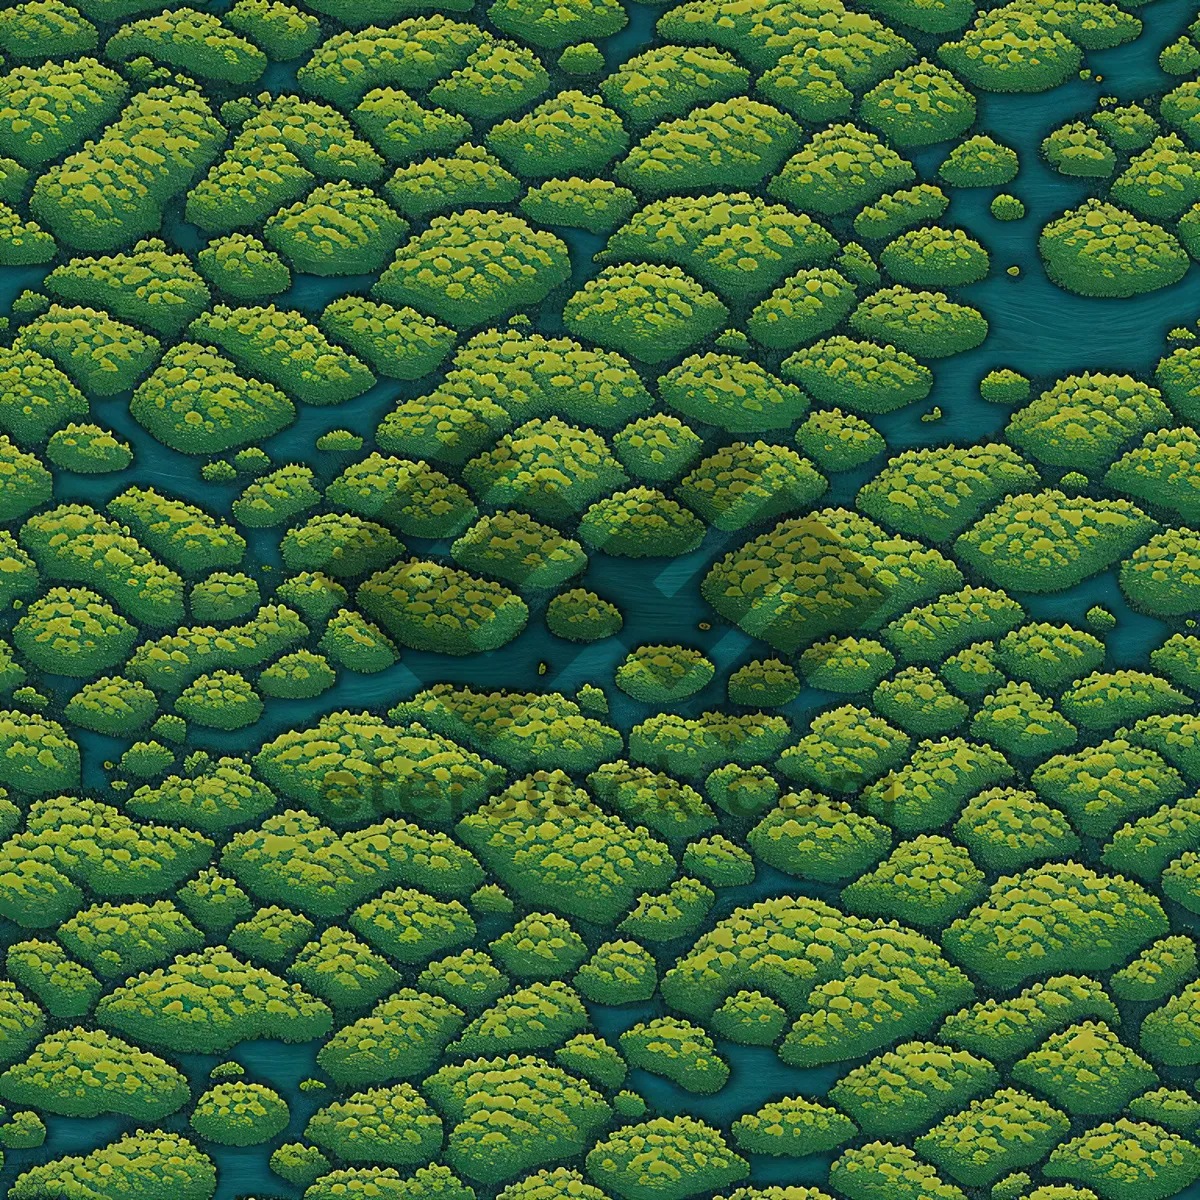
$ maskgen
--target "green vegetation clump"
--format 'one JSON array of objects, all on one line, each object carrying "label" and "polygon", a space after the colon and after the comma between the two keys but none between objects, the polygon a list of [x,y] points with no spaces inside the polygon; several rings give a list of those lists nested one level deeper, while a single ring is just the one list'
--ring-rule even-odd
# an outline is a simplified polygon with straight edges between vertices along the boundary
[{"label": "green vegetation clump", "polygon": [[611,437],[613,453],[632,477],[651,483],[664,484],[674,480],[694,461],[704,444],[702,438],[687,424],[674,416],[658,412],[631,422]]},{"label": "green vegetation clump", "polygon": [[321,405],[336,404],[363,394],[374,382],[374,376],[364,363],[339,347],[331,345],[320,330],[299,313],[270,306],[231,308],[219,305],[194,320],[187,331],[195,338],[216,345],[244,368],[308,404]]},{"label": "green vegetation clump", "polygon": [[859,877],[842,890],[842,902],[850,912],[867,916],[894,917],[917,927],[943,928],[951,919],[973,904],[983,894],[985,877],[966,850],[941,836],[919,835],[895,847],[890,856],[873,870]]},{"label": "green vegetation clump", "polygon": [[85,588],[53,588],[30,605],[13,628],[13,642],[34,666],[49,673],[88,678],[93,672],[110,669],[125,659],[137,638],[137,630],[97,594]]},{"label": "green vegetation clump", "polygon": [[70,721],[94,732],[116,737],[130,736],[148,724],[157,712],[158,704],[154,693],[142,683],[128,680],[119,676],[101,676],[86,683],[67,703],[63,715]]},{"label": "green vegetation clump", "polygon": [[520,978],[555,979],[571,974],[588,956],[586,944],[565,919],[544,913],[530,913],[488,946],[490,951],[510,974]]},{"label": "green vegetation clump", "polygon": [[751,830],[748,839],[750,847],[760,860],[779,870],[828,883],[836,882],[855,877],[875,866],[891,847],[891,832],[872,817],[857,813],[846,802],[836,802],[806,790],[783,795],[776,808]]},{"label": "green vegetation clump", "polygon": [[[1149,941],[1168,932],[1161,904],[1138,884],[1119,876],[1103,876],[1080,864],[1069,862],[1031,868],[994,885],[983,903],[951,925],[942,939],[948,953],[993,986],[1015,987],[1032,975],[1062,969],[1103,970],[1132,956]],[[1035,913],[1041,925],[1027,923]]]},{"label": "green vegetation clump", "polygon": [[533,419],[501,437],[491,449],[466,463],[462,477],[483,503],[493,506],[516,505],[546,520],[565,519],[582,512],[589,504],[627,482],[626,474],[609,450],[604,438],[590,430],[574,427],[555,417]]},{"label": "green vegetation clump", "polygon": [[[385,189],[394,207],[412,221],[425,219],[436,213],[464,204],[509,204],[517,198],[520,188],[517,178],[505,169],[500,160],[482,147],[466,144],[443,157],[428,159],[397,168]],[[400,239],[393,236],[382,243],[382,256],[372,250],[372,261],[380,263],[389,256]]]},{"label": "green vegetation clump", "polygon": [[982,246],[960,229],[945,229],[938,226],[925,226],[901,234],[888,243],[880,253],[880,263],[896,282],[918,287],[927,286],[955,287],[977,282],[986,277],[990,268],[990,258]]},{"label": "green vegetation clump", "polygon": [[932,1196],[942,1200],[963,1200],[965,1194],[954,1185],[944,1182],[934,1167],[918,1158],[908,1146],[876,1141],[855,1149],[846,1150],[830,1167],[831,1184],[839,1188],[852,1200],[917,1200]]},{"label": "green vegetation clump", "polygon": [[[193,83],[184,77],[176,82],[150,87],[135,94],[116,121],[106,126],[99,137],[51,168],[38,179],[29,208],[36,219],[70,247],[95,253],[119,250],[143,236],[158,233],[166,203],[179,194],[217,157],[227,133]],[[105,195],[114,171],[120,172],[129,190],[120,204],[113,205]],[[169,158],[155,152],[164,125],[170,125],[179,136]],[[110,94],[95,115],[102,120],[106,107],[120,99]]]},{"label": "green vegetation clump", "polygon": [[591,549],[607,555],[633,558],[652,557],[677,557],[695,550],[703,540],[705,528],[702,522],[687,509],[652,488],[635,487],[612,495],[591,505],[584,514],[579,526],[579,536]]},{"label": "green vegetation clump", "polygon": [[1087,373],[1066,377],[1013,415],[1005,435],[1037,460],[1052,466],[1098,471],[1119,457],[1120,450],[1132,438],[1172,424],[1170,412],[1157,389],[1129,376]]},{"label": "green vegetation clump", "polygon": [[950,202],[940,187],[930,184],[918,184],[911,188],[899,190],[882,196],[876,203],[865,207],[854,219],[854,232],[865,239],[890,239],[909,228],[927,221],[935,221],[943,215]]},{"label": "green vegetation clump", "polygon": [[190,1117],[191,1127],[206,1140],[222,1145],[241,1146],[257,1145],[272,1140],[286,1128],[291,1116],[287,1104],[276,1092],[261,1084],[234,1081],[219,1083],[200,1097]]},{"label": "green vegetation clump", "polygon": [[182,342],[168,350],[151,376],[135,392],[129,412],[157,441],[181,453],[199,455],[217,454],[263,440],[291,424],[295,417],[295,407],[287,395],[272,384],[240,375],[232,361],[199,344]]},{"label": "green vegetation clump", "polygon": [[551,632],[570,641],[590,642],[613,636],[621,630],[623,622],[619,608],[591,592],[578,588],[558,594],[549,602],[546,612],[546,623]]},{"label": "green vegetation clump", "polygon": [[1054,130],[1042,142],[1041,151],[1049,163],[1062,175],[1107,178],[1115,171],[1117,159],[1113,150],[1093,126],[1081,121],[1066,124]]},{"label": "green vegetation clump", "polygon": [[1000,1076],[991,1063],[969,1052],[931,1042],[905,1042],[848,1073],[831,1089],[830,1098],[854,1119],[861,1131],[869,1137],[906,1137],[993,1090]]},{"label": "green vegetation clump", "polygon": [[1044,227],[1038,246],[1049,276],[1058,286],[1081,295],[1128,298],[1174,284],[1187,272],[1189,258],[1177,239],[1159,225],[1140,220],[1118,206],[1092,199]]},{"label": "green vegetation clump", "polygon": [[224,730],[235,730],[254,723],[262,714],[264,706],[262,701],[251,685],[240,673],[218,670],[208,674],[203,674],[186,686],[175,702],[176,711],[185,718],[207,727]]},{"label": "green vegetation clump", "polygon": [[1196,944],[1187,936],[1177,935],[1156,941],[1112,977],[1111,988],[1118,999],[1148,1002],[1157,1002],[1167,998],[1195,979],[1198,973]]},{"label": "green vegetation clump", "polygon": [[730,703],[759,708],[778,707],[789,703],[797,697],[801,690],[801,682],[794,669],[788,664],[776,659],[754,660],[739,668],[730,675],[728,687]]},{"label": "green vegetation clump", "polygon": [[[843,509],[831,509],[782,522],[771,532],[750,540],[715,564],[701,586],[702,594],[721,615],[736,622],[744,631],[768,642],[773,648],[790,652],[837,634],[875,628],[916,601],[956,585],[961,576],[940,554],[901,538],[889,539],[883,530],[865,518]],[[804,591],[797,594],[796,584],[804,584]]]},{"label": "green vegetation clump", "polygon": [[696,197],[676,196],[647,204],[611,238],[601,260],[618,257],[680,266],[732,302],[751,303],[797,270],[826,265],[838,250],[836,239],[808,215],[791,213],[783,204],[770,204],[743,191]]},{"label": "green vegetation clump", "polygon": [[604,942],[580,968],[574,978],[574,984],[583,996],[594,1003],[614,1005],[650,999],[657,987],[657,971],[654,957],[638,943],[628,940]]},{"label": "green vegetation clump", "polygon": [[665,1077],[688,1092],[704,1095],[721,1090],[729,1076],[729,1067],[717,1053],[713,1042],[704,1030],[685,1020],[664,1016],[633,1027],[622,1034],[620,1040],[621,1052],[629,1064]]},{"label": "green vegetation clump", "polygon": [[1012,1079],[1047,1095],[1073,1115],[1091,1117],[1115,1115],[1125,1108],[1135,1095],[1154,1087],[1158,1081],[1157,1073],[1144,1059],[1124,1044],[1104,1022],[1085,1021],[1053,1034],[1036,1050],[1022,1058],[1012,1069]]},{"label": "green vegetation clump", "polygon": [[261,593],[257,581],[242,573],[216,571],[193,585],[189,594],[189,606],[196,621],[217,623],[235,621],[247,617],[261,605]]},{"label": "green vegetation clump", "polygon": [[451,555],[462,567],[497,576],[520,588],[551,588],[560,585],[586,568],[587,558],[579,544],[522,512],[510,511],[483,517],[452,544]]},{"label": "green vegetation clump", "polygon": [[302,650],[283,656],[264,670],[257,680],[258,690],[267,698],[309,699],[319,695],[333,685],[336,680],[336,674],[324,657],[306,650]]},{"label": "green vegetation clump", "polygon": [[872,639],[849,636],[835,636],[811,646],[800,656],[798,667],[808,686],[826,691],[855,695],[872,690],[895,666],[895,657],[880,643]]},{"label": "green vegetation clump", "polygon": [[1108,568],[1148,540],[1158,525],[1130,501],[1069,497],[1060,491],[1049,490],[1034,494],[1024,494],[1005,500],[959,537],[954,546],[961,557],[988,578],[1021,592],[1057,592]]},{"label": "green vegetation clump", "polygon": [[11,1188],[14,1200],[35,1200],[39,1196],[70,1193],[95,1184],[120,1195],[142,1199],[166,1188],[180,1200],[202,1200],[214,1192],[216,1185],[216,1166],[209,1157],[178,1133],[151,1129],[127,1134],[85,1155],[68,1155],[30,1168],[17,1177]]},{"label": "green vegetation clump", "polygon": [[[433,538],[458,536],[471,522],[478,513],[466,490],[423,462],[414,462],[374,453],[347,468],[325,489],[329,503],[350,512],[385,524],[408,536]],[[305,500],[311,499],[304,480],[297,479],[295,483],[288,482],[287,489],[298,491]],[[287,508],[299,504],[297,500],[287,500]]]},{"label": "green vegetation clump", "polygon": [[649,1191],[641,1181],[644,1162],[661,1162],[659,1173],[667,1176],[671,1184],[655,1188],[653,1194],[665,1200],[681,1200],[698,1192],[721,1189],[749,1175],[749,1166],[745,1160],[731,1151],[720,1133],[703,1122],[687,1116],[659,1117],[640,1124],[623,1126],[595,1145],[588,1155],[588,1173],[608,1190],[631,1200],[641,1200]]},{"label": "green vegetation clump", "polygon": [[336,299],[325,308],[320,319],[321,329],[336,341],[343,343],[380,375],[403,380],[420,378],[436,368],[450,351],[456,339],[453,331],[408,307],[399,308],[350,295]]},{"label": "green vegetation clump", "polygon": [[692,109],[686,116],[662,122],[636,143],[614,172],[617,181],[644,195],[654,196],[670,192],[757,185],[776,172],[800,141],[800,128],[791,116],[768,104],[742,96]]},{"label": "green vegetation clump", "polygon": [[924,61],[902,69],[879,84],[862,98],[859,114],[865,123],[884,134],[892,145],[900,147],[922,147],[951,139],[966,131],[975,120],[975,97],[950,72]]},{"label": "green vegetation clump", "polygon": [[850,124],[840,124],[818,131],[806,146],[790,159],[768,187],[769,193],[802,211],[833,216],[871,204],[887,193],[912,182],[916,176],[910,164],[872,133],[863,131]]},{"label": "green vegetation clump", "polygon": [[1103,1194],[1116,1200],[1164,1200],[1186,1188],[1200,1175],[1200,1155],[1191,1141],[1154,1124],[1120,1118],[1113,1122],[1105,1122],[1056,1147],[1042,1170],[1048,1177],[1073,1180],[1085,1186],[1094,1185]]},{"label": "green vegetation clump", "polygon": [[261,47],[272,61],[286,62],[302,56],[312,50],[320,39],[320,24],[316,17],[280,0],[238,0],[225,15],[226,23]]},{"label": "green vegetation clump", "polygon": [[889,461],[886,467],[860,489],[855,503],[863,512],[877,520],[911,535],[920,535],[934,541],[944,541],[961,533],[998,500],[1039,481],[1037,471],[1006,444],[995,443],[959,448],[952,447],[906,451]]},{"label": "green vegetation clump", "polygon": [[1187,790],[1183,778],[1154,751],[1134,744],[1119,734],[1092,747],[1084,747],[1074,753],[1052,757],[1038,766],[1031,775],[1031,782],[1040,795],[1064,809],[1080,833],[1099,838],[1109,837],[1124,822],[1178,800]]},{"label": "green vegetation clump", "polygon": [[784,383],[756,364],[730,355],[708,354],[692,356],[660,378],[659,388],[664,401],[685,418],[712,425],[731,433],[750,433],[789,428],[807,411],[808,400],[801,388]]},{"label": "green vegetation clump", "polygon": [[1067,1134],[1070,1128],[1069,1118],[1049,1103],[1013,1088],[1003,1088],[987,1098],[973,1100],[966,1109],[945,1118],[914,1143],[922,1155],[965,1186],[984,1187],[1010,1171],[1035,1164]]},{"label": "green vegetation clump", "polygon": [[564,325],[573,333],[651,365],[678,357],[697,344],[713,335],[728,322],[728,310],[718,297],[704,289],[679,267],[653,267],[630,264],[605,268],[570,298],[564,310]]},{"label": "green vegetation clump", "polygon": [[647,767],[631,767],[624,759],[603,765],[589,775],[587,781],[592,790],[605,804],[614,808],[629,820],[645,826],[669,841],[677,844],[709,831],[716,825],[715,815],[697,791],[667,774]]},{"label": "green vegetation clump", "polygon": [[1180,527],[1157,533],[1135,551],[1122,563],[1119,578],[1122,590],[1135,608],[1161,618],[1177,617],[1195,610],[1197,603],[1195,588],[1195,570],[1200,552],[1200,535],[1195,530]]},{"label": "green vegetation clump", "polygon": [[214,238],[197,256],[196,265],[199,272],[212,288],[240,301],[264,300],[287,291],[291,284],[291,273],[278,254],[268,248],[254,235],[234,232],[224,237]]},{"label": "green vegetation clump", "polygon": [[434,218],[428,230],[403,245],[372,291],[377,298],[397,306],[407,305],[438,318],[454,328],[468,328],[506,315],[516,309],[534,306],[569,276],[569,262],[564,244],[550,232],[535,231],[517,216],[474,210]]},{"label": "green vegetation clump", "polygon": [[890,679],[878,684],[873,695],[874,705],[879,714],[914,736],[931,737],[951,732],[965,721],[970,711],[967,704],[949,691],[944,683],[927,667],[906,667]]},{"label": "green vegetation clump", "polygon": [[815,343],[787,358],[781,366],[782,375],[796,380],[821,403],[829,405],[844,404],[856,413],[883,414],[923,399],[930,393],[933,382],[932,372],[909,355],[891,346],[853,340],[842,336],[835,336]]},{"label": "green vegetation clump", "polygon": [[1032,863],[1066,858],[1079,850],[1080,841],[1063,813],[1038,799],[1034,793],[1010,787],[1001,787],[984,790],[967,803],[954,827],[954,833],[970,852],[973,859],[991,872],[1004,874],[1019,871]]},{"label": "green vegetation clump", "polygon": [[942,358],[974,349],[984,341],[988,332],[988,322],[977,309],[951,301],[942,291],[913,291],[901,284],[875,292],[862,301],[850,317],[850,325],[858,334],[892,344],[918,358]]},{"label": "green vegetation clump", "polygon": [[[1082,60],[1081,48],[1060,30],[1041,22],[1039,10],[997,8],[981,13],[959,41],[943,43],[938,52],[943,62],[970,83],[984,90],[1000,92],[1041,92],[1060,85],[1077,72]],[[1128,36],[1136,34],[1136,19],[1120,14],[1133,27]]]},{"label": "green vegetation clump", "polygon": [[574,176],[567,178],[554,178],[529,189],[518,206],[524,215],[543,225],[579,228],[596,235],[608,235],[630,218],[638,204],[633,192],[606,179],[587,179]]},{"label": "green vegetation clump", "polygon": [[1096,637],[1067,625],[1057,626],[1046,622],[1025,624],[1007,634],[997,643],[996,660],[1006,673],[1016,679],[1026,681],[1045,691],[1056,692],[1102,665],[1105,655],[1105,645]]},{"label": "green vegetation clump", "polygon": [[1125,152],[1136,152],[1149,146],[1161,129],[1156,119],[1137,102],[1121,106],[1104,108],[1092,114],[1091,121],[1115,149]]},{"label": "green vegetation clump", "polygon": [[[674,863],[665,845],[653,838],[645,828],[632,829],[619,818],[605,813],[561,771],[539,771],[520,780],[459,822],[456,832],[523,900],[571,915],[615,921],[646,888],[666,886],[674,872]],[[595,856],[578,833],[587,828],[595,846],[610,845],[612,853],[607,862]]]},{"label": "green vegetation clump", "polygon": [[107,511],[122,522],[139,540],[171,566],[191,575],[217,567],[240,565],[247,543],[230,525],[215,519],[203,509],[162,494],[151,488],[132,486],[108,502]]},{"label": "green vegetation clump", "polygon": [[1006,193],[1003,193],[994,197],[990,203],[989,208],[990,213],[998,220],[1007,222],[1023,219],[1026,214],[1026,207],[1023,201],[1016,197]]},{"label": "green vegetation clump", "polygon": [[953,187],[998,187],[1010,182],[1018,175],[1019,163],[1016,152],[987,135],[976,135],[954,146],[939,169],[939,175],[943,181]]},{"label": "green vegetation clump", "polygon": [[462,655],[498,648],[515,638],[525,626],[529,612],[524,602],[505,587],[439,564],[411,559],[374,574],[357,588],[356,599],[365,614],[377,620],[397,642],[414,649]]}]

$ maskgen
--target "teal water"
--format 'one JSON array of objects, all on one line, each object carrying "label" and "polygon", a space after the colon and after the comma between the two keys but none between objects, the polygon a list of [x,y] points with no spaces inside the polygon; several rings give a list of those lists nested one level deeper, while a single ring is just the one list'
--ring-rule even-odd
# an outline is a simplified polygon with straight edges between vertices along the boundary
[{"label": "teal water", "polygon": [[[1088,187],[1051,172],[1038,158],[1038,144],[1055,126],[1092,110],[1097,94],[1132,99],[1173,86],[1157,66],[1158,53],[1195,17],[1195,0],[1156,0],[1140,9],[1146,32],[1133,44],[1087,56],[1102,84],[1077,80],[1040,96],[980,95],[977,128],[1019,149],[1021,176],[1009,187],[1028,207],[1022,222],[998,223],[987,210],[993,190],[954,190],[947,221],[964,227],[992,251],[990,278],[961,292],[988,317],[991,334],[981,348],[936,364],[936,385],[928,402],[877,420],[892,453],[911,446],[975,441],[1002,432],[1009,412],[979,399],[977,381],[991,369],[1009,365],[1035,377],[1035,385],[1081,369],[1148,373],[1163,352],[1166,331],[1200,317],[1200,269],[1173,287],[1128,301],[1089,300],[1059,291],[1046,277],[1036,253],[1036,236],[1047,220],[1083,199]],[[655,563],[593,556],[581,584],[617,601],[626,617],[622,634],[597,645],[576,647],[549,636],[541,616],[545,600],[532,602],[528,630],[502,650],[461,660],[409,651],[395,667],[371,677],[342,672],[336,685],[316,701],[274,702],[256,726],[229,734],[192,730],[197,746],[235,753],[336,709],[384,708],[439,681],[573,692],[584,682],[607,683],[629,648],[646,642],[681,641],[703,650],[719,668],[713,683],[679,707],[689,715],[722,703],[728,673],[763,650],[751,638],[714,618],[699,596],[698,583],[714,558],[741,538],[712,530],[694,554]],[[299,1092],[298,1082],[315,1074],[315,1048],[266,1041],[240,1045],[229,1055],[286,1096],[293,1109],[290,1127],[272,1146],[239,1150],[207,1147],[221,1170],[216,1200],[300,1195],[267,1169],[268,1150],[299,1135],[322,1095]],[[783,1065],[773,1051],[721,1044],[733,1074],[719,1094],[701,1099],[638,1070],[633,1084],[660,1113],[687,1112],[721,1124],[782,1094],[822,1095],[849,1065],[806,1072]],[[131,483],[157,486],[224,514],[239,489],[201,482],[196,462],[149,439],[130,417],[125,394],[95,403],[93,415],[136,446],[136,462],[124,472],[95,478],[57,473],[56,498],[101,506]],[[296,423],[264,444],[276,463],[308,460],[327,482],[346,464],[343,456],[312,453],[314,438],[332,428],[349,428],[369,440],[379,419],[403,396],[430,390],[429,380],[414,386],[382,381],[360,398],[332,409],[301,406]],[[1131,612],[1109,573],[1053,596],[1019,597],[1036,617],[1078,621],[1089,606],[1100,602],[1117,614],[1118,630],[1107,640],[1114,666],[1139,666],[1167,633],[1165,624]],[[48,1147],[56,1154],[88,1152],[131,1126],[117,1117],[85,1121],[48,1118]],[[327,280],[300,276],[279,302],[314,314],[337,295],[367,290],[372,277]],[[629,2],[630,24],[604,44],[610,70],[650,43],[659,9]],[[561,302],[590,272],[602,239],[562,230],[572,249],[573,279],[537,319],[542,332],[557,332]],[[827,1161],[753,1158],[753,1179],[760,1182],[821,1182]],[[803,889],[796,880],[760,866],[756,883],[722,894],[719,916],[737,904]],[[611,1037],[659,1010],[651,1005],[591,1009],[597,1031]],[[82,735],[86,785],[103,787],[102,763],[120,746],[114,739]],[[278,531],[251,531],[251,558],[269,580],[281,570]],[[0,309],[43,278],[44,269],[0,270]],[[625,731],[653,710],[608,688],[612,722]],[[876,464],[833,480],[826,502],[847,504]],[[204,239],[175,212],[168,217],[163,236],[194,251]],[[262,87],[276,93],[294,88],[297,63],[271,65]],[[45,1151],[8,1153],[0,1189],[30,1163],[46,1158]],[[827,702],[827,695],[809,689],[783,711],[795,718]],[[184,1065],[197,1086],[218,1058],[194,1055]],[[917,156],[922,176],[932,179],[945,147]],[[447,544],[408,539],[412,551],[445,552]],[[920,414],[936,403],[945,415],[938,422],[922,423]],[[1011,264],[1022,268],[1017,280],[1004,273]],[[14,930],[0,928],[0,941],[13,940]],[[1200,1198],[1200,1184],[1182,1194]]]}]

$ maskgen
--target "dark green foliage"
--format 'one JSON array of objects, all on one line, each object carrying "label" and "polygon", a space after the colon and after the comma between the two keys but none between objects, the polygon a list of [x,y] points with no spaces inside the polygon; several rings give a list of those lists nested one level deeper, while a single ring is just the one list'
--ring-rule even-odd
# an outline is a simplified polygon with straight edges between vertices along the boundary
[{"label": "dark green foliage", "polygon": [[907,1146],[881,1142],[873,1142],[859,1148],[848,1150],[831,1165],[830,1180],[851,1200],[920,1200],[932,1196],[942,1200],[964,1200],[964,1194],[956,1187],[943,1181],[934,1167],[920,1160]]},{"label": "dark green foliage", "polygon": [[893,347],[836,336],[817,342],[784,360],[781,370],[785,377],[794,378],[822,404],[845,404],[858,413],[885,413],[923,399],[928,395],[933,383],[932,373],[909,355]]},{"label": "dark green foliage", "polygon": [[688,1092],[706,1094],[720,1090],[730,1075],[728,1066],[717,1054],[713,1042],[703,1030],[687,1021],[666,1017],[635,1026],[621,1035],[620,1042],[622,1053],[631,1066],[638,1067],[667,1078]]},{"label": "dark green foliage", "polygon": [[983,903],[950,926],[942,940],[949,954],[991,984],[1013,988],[1031,975],[1062,969],[1103,970],[1124,961],[1149,941],[1167,931],[1167,922],[1159,902],[1136,883],[1119,876],[1100,875],[1086,867],[1071,862],[1034,868],[996,883]]},{"label": "dark green foliage", "polygon": [[[536,304],[570,274],[565,245],[551,233],[531,229],[522,219],[496,212],[471,211],[433,219],[429,229],[403,245],[372,291],[375,297],[396,305],[408,305],[437,317],[456,328],[467,328]],[[504,271],[495,272],[489,264],[501,252],[505,257]]]},{"label": "dark green foliage", "polygon": [[876,687],[873,697],[876,710],[884,717],[914,736],[930,737],[949,732],[963,724],[970,710],[963,701],[949,692],[943,682],[928,668],[908,667]]},{"label": "dark green foliage", "polygon": [[872,817],[858,814],[846,803],[832,801],[808,791],[783,795],[777,808],[767,815],[748,835],[749,846],[760,860],[780,870],[825,882],[837,882],[860,875],[875,865],[891,848],[890,832]]},{"label": "dark green foliage", "polygon": [[[596,1145],[588,1155],[589,1173],[603,1186],[630,1200],[649,1200],[653,1196],[665,1200],[682,1200],[687,1196],[724,1187],[746,1176],[750,1170],[746,1161],[728,1149],[723,1136],[713,1128],[688,1116],[670,1118],[660,1117],[641,1124],[624,1126]],[[640,1162],[646,1153],[652,1160],[661,1159],[670,1169],[670,1185],[649,1188],[642,1181]]]},{"label": "dark green foliage", "polygon": [[974,1101],[962,1112],[948,1116],[915,1143],[921,1155],[966,1186],[987,1186],[1008,1171],[1035,1164],[1065,1136],[1070,1128],[1070,1120],[1052,1105],[1012,1088],[1005,1088],[984,1099]]},{"label": "dark green foliage", "polygon": [[830,1092],[830,1098],[853,1118],[865,1135],[873,1137],[906,1137],[994,1089],[1000,1077],[989,1062],[964,1050],[927,1042],[909,1042],[881,1055],[843,1077]]},{"label": "dark green foliage", "polygon": [[623,940],[603,943],[575,975],[574,986],[588,999],[596,1003],[612,1005],[647,999],[654,994],[657,984],[657,974],[654,959],[645,949],[633,941]]},{"label": "dark green foliage", "polygon": [[1149,539],[1157,531],[1157,523],[1128,501],[1069,497],[1055,490],[1012,497],[984,516],[955,541],[956,552],[988,578],[1019,591],[1040,592],[1058,591],[1104,570]]},{"label": "dark green foliage", "polygon": [[634,558],[649,557],[676,557],[696,549],[704,537],[704,524],[688,510],[655,489],[635,487],[612,495],[593,504],[584,514],[579,527],[579,537],[593,550],[609,555]]},{"label": "dark green foliage", "polygon": [[652,365],[678,357],[700,342],[707,339],[725,324],[729,314],[725,305],[678,267],[646,267],[632,264],[605,268],[569,299],[564,310],[564,323],[571,332]]},{"label": "dark green foliage", "polygon": [[[637,192],[652,196],[670,192],[757,185],[778,170],[790,152],[798,146],[801,132],[792,117],[769,104],[740,96],[693,109],[686,117],[662,122],[638,142],[615,170],[617,180]],[[769,189],[783,200],[791,200],[772,184]],[[795,204],[800,210],[810,206]]]},{"label": "dark green foliage", "polygon": [[1067,625],[1058,626],[1042,622],[1024,625],[1008,634],[997,643],[996,659],[1005,672],[1016,679],[1027,681],[1042,690],[1055,692],[1099,667],[1104,662],[1105,645],[1096,637]]},{"label": "dark green foliage", "polygon": [[951,301],[942,291],[914,291],[902,285],[879,290],[861,302],[850,317],[851,328],[865,337],[893,344],[916,357],[938,359],[973,349],[984,341],[988,332],[988,322],[977,309]]},{"label": "dark green foliage", "polygon": [[225,237],[213,239],[197,256],[197,269],[210,285],[234,299],[248,301],[262,300],[286,291],[292,282],[289,269],[274,251],[267,249],[256,236],[233,232]]},{"label": "dark green foliage", "polygon": [[1176,238],[1159,225],[1143,221],[1114,205],[1091,200],[1045,227],[1038,245],[1050,279],[1065,289],[1086,296],[1129,297],[1163,288],[1179,280],[1188,268],[1188,256]]},{"label": "dark green foliage", "polygon": [[1156,1003],[1165,999],[1196,978],[1198,971],[1196,946],[1190,937],[1179,935],[1160,939],[1145,949],[1132,961],[1114,975],[1110,982],[1110,990],[1120,1000]]},{"label": "dark green foliage", "polygon": [[1152,1066],[1119,1040],[1104,1022],[1087,1021],[1052,1035],[1035,1051],[1022,1058],[1011,1070],[1014,1080],[1048,1096],[1072,1114],[1086,1117],[1111,1116],[1121,1111],[1134,1096],[1155,1086],[1159,1080]]},{"label": "dark green foliage", "polygon": [[1193,1143],[1156,1125],[1119,1118],[1114,1122],[1101,1124],[1056,1148],[1044,1168],[1047,1177],[1071,1179],[1085,1185],[1093,1185],[1110,1200],[1164,1200],[1182,1191],[1200,1175],[1200,1155]]},{"label": "dark green foliage", "polygon": [[873,522],[843,509],[827,509],[809,516],[783,521],[772,531],[751,540],[716,563],[702,584],[702,594],[721,615],[736,622],[745,632],[761,637],[776,649],[790,652],[835,634],[874,628],[915,602],[955,585],[960,575],[941,555],[900,538],[890,539]]},{"label": "dark green foliage", "polygon": [[[589,919],[615,920],[645,888],[666,886],[675,867],[665,845],[653,839],[645,829],[633,830],[617,817],[608,816],[562,773],[539,772],[519,781],[458,823],[457,834],[526,901]],[[573,830],[589,828],[591,835],[626,851],[607,865],[594,858]],[[520,814],[530,824],[514,824],[512,814]],[[588,884],[580,887],[577,877],[581,871]]]},{"label": "dark green foliage", "polygon": [[[527,605],[505,587],[435,563],[411,560],[379,572],[359,586],[355,600],[367,615],[378,620],[395,640],[410,648],[462,655],[497,648],[516,637],[528,621]],[[427,611],[439,614],[436,623],[428,618]]]},{"label": "dark green foliage", "polygon": [[818,132],[802,150],[787,162],[783,170],[769,185],[769,193],[804,211],[834,216],[873,203],[886,193],[911,182],[915,178],[912,166],[874,135],[847,124],[831,126]]},{"label": "dark green foliage", "polygon": [[1037,767],[1031,777],[1032,784],[1042,796],[1065,809],[1077,829],[1089,837],[1106,837],[1125,821],[1178,799],[1187,790],[1182,777],[1154,751],[1133,744],[1127,739],[1119,736],[1071,754],[1055,756]]},{"label": "dark green foliage", "polygon": [[842,904],[851,912],[867,916],[898,919],[911,925],[941,929],[983,894],[985,877],[966,850],[941,836],[920,835],[897,846],[888,858],[867,874],[861,875],[842,890]]},{"label": "dark green foliage", "polygon": [[1037,799],[1034,793],[1007,787],[989,789],[972,798],[964,808],[954,828],[955,835],[970,851],[973,858],[992,873],[1005,874],[1016,872],[1033,863],[1067,858],[1080,848],[1079,840],[1064,814]]}]

